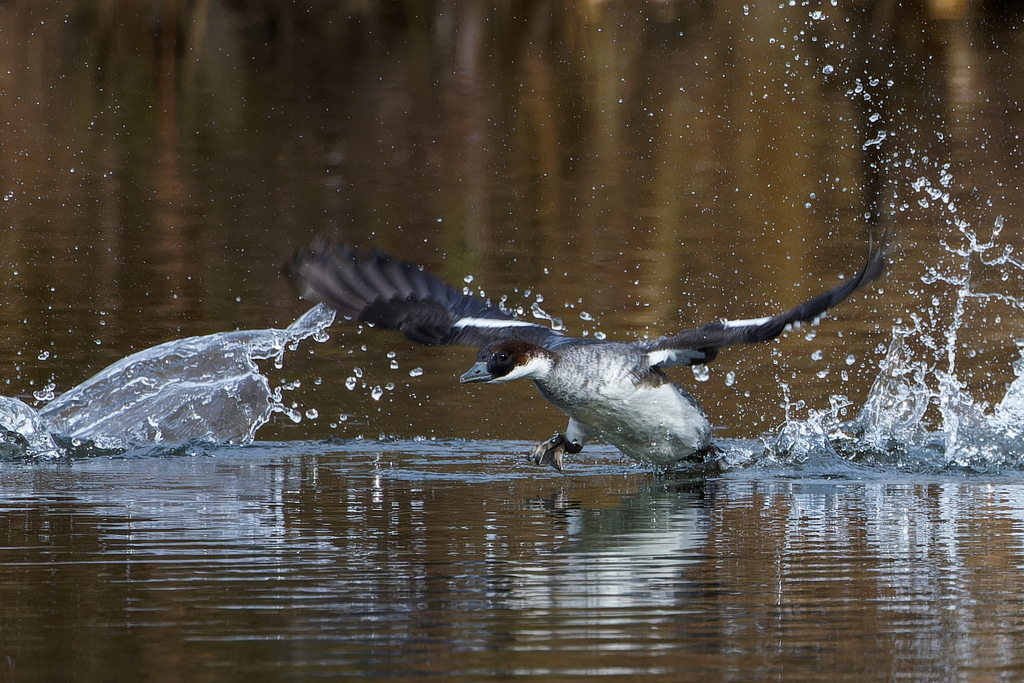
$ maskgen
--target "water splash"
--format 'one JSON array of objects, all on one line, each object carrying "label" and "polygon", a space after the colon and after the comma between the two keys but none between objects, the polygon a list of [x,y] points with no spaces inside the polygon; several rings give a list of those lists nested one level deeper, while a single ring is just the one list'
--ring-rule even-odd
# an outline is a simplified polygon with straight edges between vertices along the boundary
[{"label": "water splash", "polygon": [[800,468],[819,466],[829,461],[839,460],[840,457],[834,445],[839,422],[836,416],[850,404],[843,396],[832,396],[830,409],[823,411],[810,410],[808,419],[795,419],[793,413],[804,408],[803,400],[792,404],[788,398],[789,389],[788,385],[783,384],[787,417],[782,428],[767,442],[764,456],[759,460],[759,464],[783,464]]},{"label": "water splash", "polygon": [[547,321],[553,331],[564,331],[565,327],[562,319],[551,315],[541,308],[540,304],[543,300],[542,295],[537,295],[537,299],[532,305],[530,310],[534,318]]},{"label": "water splash", "polygon": [[921,282],[945,289],[921,310],[910,313],[911,326],[896,329],[864,404],[854,419],[845,422],[835,409],[808,412],[808,418],[798,420],[788,409],[786,420],[778,434],[767,442],[762,461],[799,464],[806,451],[837,453],[848,461],[913,469],[948,469],[988,471],[1024,467],[1024,353],[1024,342],[1018,342],[1021,356],[1013,365],[1016,378],[1010,383],[1002,400],[993,409],[972,397],[960,375],[963,333],[971,328],[975,305],[996,302],[1024,313],[1024,300],[999,291],[983,291],[974,285],[979,274],[991,275],[993,268],[1002,282],[1024,275],[1024,263],[1011,246],[996,243],[1005,222],[1001,215],[995,219],[990,239],[984,240],[962,216],[950,189],[954,180],[947,167],[942,167],[937,185],[922,176],[911,185],[921,196],[921,205],[940,207],[955,238],[940,242],[946,254],[925,269]]},{"label": "water splash", "polygon": [[923,419],[932,399],[933,393],[926,382],[929,371],[928,363],[914,359],[907,345],[907,337],[913,332],[909,330],[897,330],[862,408],[851,426],[866,447],[880,451],[888,451],[913,442],[920,436],[923,426]]},{"label": "water splash", "polygon": [[273,392],[256,361],[270,360],[279,368],[285,353],[306,338],[325,339],[325,329],[334,321],[334,312],[319,304],[285,329],[244,330],[183,339],[164,343],[124,358],[47,404],[39,413],[17,401],[4,398],[0,404],[0,428],[25,438],[21,454],[36,457],[55,457],[61,455],[52,435],[64,436],[73,443],[88,441],[97,448],[122,450],[143,445],[174,445],[196,440],[220,443],[248,443],[275,412],[290,415],[294,410],[283,405],[279,391]]},{"label": "water splash", "polygon": [[0,456],[6,457],[29,455],[40,458],[53,458],[60,457],[61,451],[45,425],[41,421],[36,411],[17,399],[0,396]]}]

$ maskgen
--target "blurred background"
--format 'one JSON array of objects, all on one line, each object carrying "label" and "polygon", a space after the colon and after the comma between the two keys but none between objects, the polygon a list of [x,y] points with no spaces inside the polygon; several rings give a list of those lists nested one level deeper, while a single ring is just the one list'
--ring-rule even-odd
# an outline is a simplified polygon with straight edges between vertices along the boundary
[{"label": "blurred background", "polygon": [[[878,284],[841,305],[821,324],[755,348],[727,349],[704,375],[676,368],[672,375],[700,399],[721,436],[756,438],[795,418],[850,401],[847,418],[862,405],[896,330],[909,330],[907,358],[926,365],[933,401],[999,401],[1014,374],[1023,298],[1020,256],[1024,35],[1019,6],[1007,0],[474,1],[0,0],[0,392],[39,406],[114,362],[157,343],[237,329],[285,327],[308,308],[278,272],[293,250],[318,236],[376,247],[425,265],[467,292],[560,320],[571,334],[606,335],[611,340],[667,334],[718,318],[757,318],[792,306],[850,276],[863,264],[872,235],[889,232],[892,267]],[[585,449],[564,476],[523,462],[528,442],[548,438],[566,420],[528,385],[459,387],[476,350],[419,347],[387,332],[336,323],[330,342],[307,341],[264,369],[302,419],[278,417],[257,435],[271,444],[154,450],[149,457],[3,461],[0,478],[0,680],[1022,680],[1024,494],[1017,446],[979,473],[967,467],[910,470],[830,460],[812,420],[788,422],[798,451],[782,465],[739,468],[721,479],[658,475],[601,446]],[[973,413],[953,409],[940,434],[953,443]]]},{"label": "blurred background", "polygon": [[[604,334],[615,340],[666,334],[722,317],[755,317],[786,309],[859,269],[872,233],[892,233],[894,267],[877,288],[836,309],[833,319],[762,348],[727,350],[704,378],[676,372],[729,435],[755,436],[782,420],[784,397],[821,409],[833,393],[863,399],[895,327],[928,323],[939,337],[957,312],[948,287],[928,271],[963,272],[955,253],[968,231],[987,239],[998,223],[1000,245],[1017,245],[1024,76],[1018,5],[994,0],[818,1],[476,2],[169,0],[4,0],[0,5],[0,375],[4,394],[28,400],[67,390],[126,354],[172,339],[233,329],[285,326],[306,308],[278,271],[294,249],[319,236],[380,248],[427,266],[459,287],[528,312],[535,303],[575,334]],[[279,420],[260,433],[265,439],[388,434],[543,439],[565,419],[523,386],[464,388],[455,384],[475,350],[425,349],[383,332],[335,324],[329,344],[304,346],[273,379],[294,386],[293,403],[309,416],[298,424]],[[997,401],[1011,375],[1019,317],[1015,306],[976,300],[963,316],[961,376],[977,397]],[[1012,298],[1020,288],[1019,270],[972,271],[972,282]]]}]

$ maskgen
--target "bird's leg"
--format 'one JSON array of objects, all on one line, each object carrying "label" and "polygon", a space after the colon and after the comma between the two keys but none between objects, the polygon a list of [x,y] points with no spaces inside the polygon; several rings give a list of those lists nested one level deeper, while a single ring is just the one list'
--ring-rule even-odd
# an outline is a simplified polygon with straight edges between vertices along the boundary
[{"label": "bird's leg", "polygon": [[556,433],[553,437],[533,447],[530,458],[536,465],[550,465],[560,472],[564,472],[563,463],[563,455],[567,453],[572,454],[579,453],[583,448],[582,444],[569,439],[562,433]]}]

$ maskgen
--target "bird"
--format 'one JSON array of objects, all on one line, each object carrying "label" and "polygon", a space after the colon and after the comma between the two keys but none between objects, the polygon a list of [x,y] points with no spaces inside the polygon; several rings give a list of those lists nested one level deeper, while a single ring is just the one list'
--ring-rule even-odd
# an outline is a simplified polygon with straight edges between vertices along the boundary
[{"label": "bird", "polygon": [[665,373],[666,367],[710,364],[723,347],[771,341],[795,324],[817,322],[828,310],[879,277],[887,265],[885,236],[878,244],[869,244],[867,260],[854,277],[780,314],[752,319],[715,321],[672,335],[632,342],[569,336],[549,326],[517,318],[514,313],[485,299],[460,292],[424,268],[373,249],[363,251],[346,244],[319,240],[297,250],[282,270],[293,281],[301,297],[327,305],[347,320],[398,332],[417,344],[478,347],[476,362],[460,377],[461,383],[500,383],[521,379],[532,380],[543,397],[569,417],[567,428],[531,448],[529,460],[565,472],[565,456],[579,453],[586,442],[597,437],[636,460],[668,469],[681,463],[709,463],[718,456],[709,419],[696,399]]}]

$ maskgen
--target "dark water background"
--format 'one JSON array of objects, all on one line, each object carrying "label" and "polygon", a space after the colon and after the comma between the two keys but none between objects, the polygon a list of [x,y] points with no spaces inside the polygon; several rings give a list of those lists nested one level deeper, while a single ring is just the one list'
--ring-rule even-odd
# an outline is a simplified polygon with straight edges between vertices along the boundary
[{"label": "dark water background", "polygon": [[[277,272],[292,250],[318,235],[375,246],[428,266],[452,282],[529,309],[535,301],[577,333],[651,337],[722,317],[757,317],[797,303],[858,268],[872,231],[894,235],[893,266],[880,286],[846,303],[820,325],[758,348],[724,352],[706,379],[674,374],[701,399],[724,441],[753,451],[789,417],[827,408],[834,394],[862,404],[896,327],[926,327],[913,343],[934,367],[950,361],[942,330],[958,324],[956,370],[962,393],[982,402],[1000,402],[1019,354],[1021,268],[962,268],[956,254],[969,233],[1019,247],[1024,36],[1015,4],[995,2],[542,2],[476,3],[10,0],[0,3],[0,372],[1,393],[38,405],[134,351],[190,335],[287,325],[306,309]],[[0,678],[9,681],[353,678],[401,680],[563,680],[582,677],[683,680],[1019,680],[1024,677],[1024,493],[1020,468],[909,473],[877,468],[759,466],[700,481],[652,472],[597,444],[573,459],[567,477],[523,464],[522,454],[565,422],[527,386],[456,387],[473,351],[420,348],[378,331],[334,326],[330,343],[305,345],[269,373],[304,419],[272,421],[249,447],[200,446],[157,454],[0,464]],[[990,294],[957,308],[956,289],[929,268]]]}]

